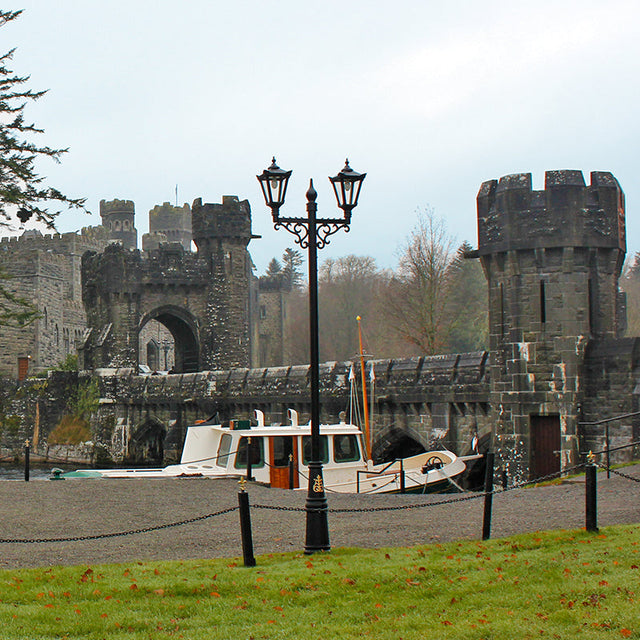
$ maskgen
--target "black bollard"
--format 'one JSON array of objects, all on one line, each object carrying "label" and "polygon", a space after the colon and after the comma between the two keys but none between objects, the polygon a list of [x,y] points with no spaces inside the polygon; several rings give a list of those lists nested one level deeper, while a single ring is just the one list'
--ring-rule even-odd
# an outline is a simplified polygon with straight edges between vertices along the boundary
[{"label": "black bollard", "polygon": [[246,469],[246,480],[251,482],[252,478],[252,474],[251,445],[251,437],[246,437],[246,460],[247,464]]},{"label": "black bollard", "polygon": [[401,459],[400,464],[401,465],[400,472],[400,493],[405,495],[406,491],[406,480],[405,473],[402,461]]},{"label": "black bollard", "polygon": [[506,468],[503,468],[501,474],[501,482],[503,490],[506,490],[508,487],[508,476]]},{"label": "black bollard", "polygon": [[289,473],[289,489],[294,489],[295,487],[294,462],[293,455],[289,453],[289,465],[288,469]]},{"label": "black bollard", "polygon": [[598,532],[597,519],[597,466],[590,461],[585,465],[585,491],[586,503],[585,507],[586,523],[586,530],[589,532]]},{"label": "black bollard", "polygon": [[248,494],[244,488],[244,483],[241,481],[241,488],[238,494],[239,511],[240,515],[241,536],[244,562],[244,567],[252,567],[256,566],[256,561],[253,552],[252,532],[251,527],[250,512]]},{"label": "black bollard", "polygon": [[24,462],[25,460],[24,476],[25,482],[28,482],[30,478],[30,444],[29,440],[25,440],[25,449]]},{"label": "black bollard", "polygon": [[487,452],[486,457],[485,490],[485,497],[483,523],[482,539],[487,541],[490,537],[491,531],[492,502],[494,467],[494,462],[495,454],[492,452]]}]

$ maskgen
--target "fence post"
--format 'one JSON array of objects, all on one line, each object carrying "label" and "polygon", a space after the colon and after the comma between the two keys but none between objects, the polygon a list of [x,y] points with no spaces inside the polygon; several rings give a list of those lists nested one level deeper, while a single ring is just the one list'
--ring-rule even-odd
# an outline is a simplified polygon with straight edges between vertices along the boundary
[{"label": "fence post", "polygon": [[401,460],[400,458],[400,493],[405,495],[406,491],[406,480],[404,467],[402,458]]},{"label": "fence post", "polygon": [[293,454],[289,454],[289,469],[288,467],[289,475],[289,489],[294,489],[295,480],[294,475],[294,463]]},{"label": "fence post", "polygon": [[27,483],[30,479],[30,443],[28,439],[25,441],[24,458],[24,465],[25,463],[24,472],[24,478]]},{"label": "fence post", "polygon": [[585,467],[585,495],[586,501],[585,508],[586,530],[589,532],[598,532],[597,521],[597,467],[593,462],[594,455],[590,452],[587,463]]},{"label": "fence post", "polygon": [[483,523],[482,540],[489,540],[491,533],[492,497],[493,491],[494,462],[495,456],[494,452],[487,452],[486,459],[485,488],[484,486],[485,495],[484,510]]},{"label": "fence post", "polygon": [[244,565],[246,567],[252,567],[256,566],[256,561],[253,552],[252,532],[251,527],[250,512],[248,494],[245,489],[246,482],[243,478],[240,482],[240,490],[238,494],[239,512],[240,516],[241,536]]},{"label": "fence post", "polygon": [[252,472],[251,449],[251,437],[246,437],[246,463],[247,461],[246,470],[246,480],[251,482],[252,478]]},{"label": "fence post", "polygon": [[610,479],[610,442],[609,427],[609,423],[606,423],[605,427],[606,441],[606,455],[607,475],[607,479]]}]

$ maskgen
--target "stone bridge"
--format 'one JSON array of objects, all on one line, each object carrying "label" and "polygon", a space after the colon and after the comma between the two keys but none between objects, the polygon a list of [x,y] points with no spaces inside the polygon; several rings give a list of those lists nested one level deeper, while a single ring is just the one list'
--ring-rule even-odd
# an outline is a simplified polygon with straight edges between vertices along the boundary
[{"label": "stone bridge", "polygon": [[[288,407],[297,410],[302,422],[309,419],[309,365],[252,369],[247,368],[157,376],[133,375],[132,369],[99,369],[95,371],[100,387],[100,407],[94,418],[94,431],[112,459],[117,461],[166,463],[179,458],[187,426],[198,420],[217,415],[221,421],[237,418],[251,418],[256,408],[265,412],[267,423],[285,423]],[[486,373],[487,352],[371,361],[366,362],[367,379],[374,368],[372,436],[374,458],[379,460],[412,453],[443,445],[459,453],[469,453],[474,435],[488,444],[491,431]],[[351,362],[328,362],[321,365],[321,418],[323,422],[336,421],[343,410],[349,420],[354,393],[362,406],[360,392],[354,390],[350,381]]]}]

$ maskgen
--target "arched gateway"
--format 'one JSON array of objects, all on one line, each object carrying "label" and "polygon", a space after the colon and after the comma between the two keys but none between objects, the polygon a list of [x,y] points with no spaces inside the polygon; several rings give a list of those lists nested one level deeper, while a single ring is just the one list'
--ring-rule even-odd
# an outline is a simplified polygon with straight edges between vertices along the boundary
[{"label": "arched gateway", "polygon": [[82,259],[82,276],[83,298],[89,328],[80,352],[82,368],[115,367],[138,367],[141,332],[151,319],[163,325],[171,335],[175,361],[174,372],[185,372],[250,365],[250,295],[251,261],[247,248],[252,236],[249,203],[232,196],[224,196],[222,204],[202,204],[201,199],[196,200],[192,207],[193,236],[198,252],[188,252],[178,243],[168,243],[153,251],[128,250],[117,244],[109,245],[103,253],[87,252]]}]

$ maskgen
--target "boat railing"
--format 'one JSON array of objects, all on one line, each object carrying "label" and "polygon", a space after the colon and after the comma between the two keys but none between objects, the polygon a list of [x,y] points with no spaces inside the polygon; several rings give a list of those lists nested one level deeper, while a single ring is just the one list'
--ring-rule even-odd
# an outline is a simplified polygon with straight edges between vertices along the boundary
[{"label": "boat railing", "polygon": [[[400,493],[404,494],[406,491],[404,463],[403,459],[397,458],[389,463],[381,469],[376,471],[370,470],[357,470],[357,477],[356,481],[357,493],[360,493],[360,479],[361,475],[365,475],[366,477],[388,475],[400,476]],[[400,467],[389,471],[390,468],[397,464],[398,462]]]}]

